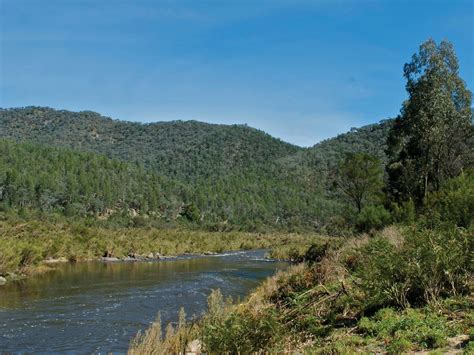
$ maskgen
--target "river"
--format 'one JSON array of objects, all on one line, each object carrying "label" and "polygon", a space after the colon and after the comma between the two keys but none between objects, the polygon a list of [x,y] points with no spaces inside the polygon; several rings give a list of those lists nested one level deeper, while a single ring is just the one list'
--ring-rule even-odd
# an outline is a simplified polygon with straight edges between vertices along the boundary
[{"label": "river", "polygon": [[139,329],[146,329],[160,311],[163,325],[177,320],[179,308],[183,306],[188,316],[201,314],[206,308],[206,299],[212,289],[220,288],[225,296],[244,297],[264,279],[287,266],[285,262],[273,262],[263,259],[264,251],[245,251],[209,256],[186,256],[175,259],[155,262],[131,262],[109,263],[93,262],[61,265],[54,271],[35,277],[16,282],[10,282],[0,287],[0,352],[52,352],[91,353],[126,352],[130,342]]}]

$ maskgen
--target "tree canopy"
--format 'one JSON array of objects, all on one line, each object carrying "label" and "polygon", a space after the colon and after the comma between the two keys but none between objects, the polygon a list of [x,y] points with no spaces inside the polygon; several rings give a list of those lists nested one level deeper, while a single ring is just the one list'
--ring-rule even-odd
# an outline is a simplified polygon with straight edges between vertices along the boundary
[{"label": "tree canopy", "polygon": [[390,158],[388,169],[390,192],[395,199],[403,200],[412,199],[420,205],[428,192],[438,190],[443,181],[459,174],[462,169],[468,165],[473,148],[470,139],[473,135],[471,104],[471,93],[459,75],[459,65],[452,44],[444,40],[438,45],[430,38],[420,46],[418,53],[414,54],[411,61],[404,66],[404,76],[407,82],[406,89],[409,97],[403,104],[400,116],[395,120],[389,135],[387,152]]}]

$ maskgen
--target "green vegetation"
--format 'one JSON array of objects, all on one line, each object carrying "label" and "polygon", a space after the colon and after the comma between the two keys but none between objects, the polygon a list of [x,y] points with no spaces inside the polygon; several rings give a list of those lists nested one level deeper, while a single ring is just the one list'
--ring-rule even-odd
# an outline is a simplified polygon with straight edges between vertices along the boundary
[{"label": "green vegetation", "polygon": [[120,258],[130,255],[140,255],[144,257],[151,253],[169,256],[191,253],[220,252],[234,250],[263,249],[277,248],[284,245],[291,239],[307,245],[307,240],[314,240],[317,236],[309,236],[272,233],[261,234],[240,232],[236,231],[223,233],[217,232],[191,231],[187,228],[175,229],[168,229],[149,227],[103,227],[94,225],[88,226],[83,220],[73,221],[61,219],[45,221],[34,219],[23,220],[5,216],[0,221],[0,244],[2,248],[0,255],[0,275],[24,274],[28,275],[46,270],[44,261],[48,259],[63,259],[71,261],[96,260],[106,254]]},{"label": "green vegetation", "polygon": [[[161,223],[179,223],[183,214],[195,224],[208,230],[231,230],[262,231],[269,230],[337,232],[333,218],[341,208],[344,200],[334,197],[332,175],[347,152],[366,152],[385,162],[385,140],[391,121],[356,129],[307,149],[296,147],[273,138],[263,132],[244,126],[213,125],[197,122],[178,122],[142,124],[111,120],[91,112],[70,112],[37,107],[16,109],[0,109],[0,137],[11,140],[1,142],[4,157],[0,166],[0,191],[6,190],[8,171],[13,170],[30,184],[25,187],[22,180],[17,188],[19,195],[28,194],[39,184],[46,208],[70,215],[96,214],[103,215],[132,208],[134,212],[147,218],[151,215]],[[0,194],[0,201],[9,208],[20,208],[25,202],[15,200],[5,202],[8,196]],[[48,176],[48,168],[54,171],[53,184],[48,181],[38,181],[39,176]],[[69,197],[66,187],[79,183],[81,190]],[[125,202],[120,196],[121,186],[133,193],[133,199],[127,190]],[[38,203],[29,196],[26,205],[37,207]],[[16,147],[13,142],[29,142]],[[44,146],[59,147],[63,149],[49,149]],[[79,181],[78,170],[83,173]],[[77,154],[78,150],[89,154]],[[20,168],[26,171],[18,173]]]},{"label": "green vegetation", "polygon": [[0,207],[4,212],[17,208],[19,215],[37,212],[44,213],[58,213],[67,216],[84,217],[88,216],[104,219],[111,217],[117,223],[124,213],[132,215],[140,211],[143,216],[151,217],[155,216],[165,220],[175,219],[180,212],[182,201],[186,201],[190,193],[184,186],[150,172],[139,166],[109,159],[104,156],[29,144],[20,144],[0,139]]},{"label": "green vegetation", "polygon": [[379,202],[382,195],[383,179],[383,170],[380,161],[366,153],[350,153],[341,162],[336,176],[335,183],[344,195],[351,205],[352,203],[359,215],[367,203],[375,203]]},{"label": "green vegetation", "polygon": [[184,351],[191,343],[198,344],[205,353],[277,353],[281,352],[336,353],[399,353],[419,351],[460,352],[472,353],[474,346],[473,254],[474,250],[474,185],[471,95],[458,75],[457,61],[452,46],[445,41],[438,45],[429,39],[405,68],[409,98],[404,104],[401,116],[391,124],[387,147],[388,159],[386,182],[382,177],[381,163],[387,162],[387,157],[363,154],[345,154],[333,173],[333,196],[341,194],[346,201],[345,208],[331,217],[332,233],[349,235],[346,239],[318,238],[303,247],[290,246],[274,250],[274,255],[286,255],[301,263],[269,279],[240,305],[224,299],[218,290],[209,295],[208,311],[198,323],[187,324],[181,323],[176,333],[170,332],[156,343],[151,336],[161,335],[161,328],[156,325],[132,344],[130,353],[163,353]]},{"label": "green vegetation", "polygon": [[212,125],[196,122],[179,122],[144,124],[115,121],[91,112],[69,112],[37,107],[0,109],[0,274],[37,272],[45,259],[62,257],[72,261],[109,256],[123,257],[131,254],[204,252],[271,247],[270,256],[300,263],[268,280],[242,304],[235,304],[216,291],[209,296],[209,310],[201,320],[188,325],[183,311],[176,327],[169,325],[163,337],[160,320],[132,343],[131,353],[182,353],[192,344],[209,353],[236,353],[302,351],[318,353],[379,352],[395,353],[422,350],[450,351],[462,347],[467,352],[472,351],[473,308],[474,154],[471,94],[460,77],[458,65],[452,44],[427,40],[404,68],[408,97],[398,118],[361,128],[305,149],[293,146],[247,126]]},{"label": "green vegetation", "polygon": [[421,45],[419,52],[414,55],[410,63],[405,64],[404,76],[407,81],[406,87],[409,97],[403,105],[400,116],[396,120],[390,132],[388,142],[388,152],[391,160],[388,168],[389,182],[388,186],[392,196],[399,200],[413,199],[420,206],[429,192],[438,190],[443,181],[456,176],[473,159],[472,142],[473,133],[471,104],[472,94],[465,86],[465,82],[460,78],[458,61],[451,43],[443,41],[438,45],[431,39]]},{"label": "green vegetation", "polygon": [[[399,353],[405,351],[439,349],[452,350],[459,346],[468,346],[469,333],[474,327],[472,288],[472,231],[459,230],[452,228],[446,237],[443,231],[390,227],[372,237],[359,237],[348,240],[341,246],[330,246],[312,263],[300,264],[268,280],[241,305],[224,300],[217,290],[209,298],[209,311],[200,321],[182,328],[178,333],[186,335],[179,349],[184,349],[191,340],[199,339],[202,349],[209,353],[237,353],[295,351],[322,353],[345,353],[354,351]],[[168,353],[169,345],[178,342],[175,333],[167,331],[169,335],[156,344],[147,333],[132,345],[133,353]],[[161,333],[155,324],[154,334]]]}]

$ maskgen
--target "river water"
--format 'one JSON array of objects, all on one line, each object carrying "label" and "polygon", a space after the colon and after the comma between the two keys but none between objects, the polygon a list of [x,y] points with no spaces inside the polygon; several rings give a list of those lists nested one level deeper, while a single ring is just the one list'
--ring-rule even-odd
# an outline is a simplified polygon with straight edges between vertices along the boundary
[{"label": "river water", "polygon": [[206,308],[207,297],[212,289],[220,288],[225,296],[244,297],[265,278],[286,267],[287,263],[266,261],[263,257],[265,251],[244,251],[204,257],[190,256],[158,262],[104,263],[96,262],[61,265],[56,270],[40,276],[0,286],[0,352],[50,352],[91,353],[126,352],[130,342],[139,329],[146,329],[160,311],[163,325],[177,320],[179,308],[183,306],[188,316],[201,314]]}]

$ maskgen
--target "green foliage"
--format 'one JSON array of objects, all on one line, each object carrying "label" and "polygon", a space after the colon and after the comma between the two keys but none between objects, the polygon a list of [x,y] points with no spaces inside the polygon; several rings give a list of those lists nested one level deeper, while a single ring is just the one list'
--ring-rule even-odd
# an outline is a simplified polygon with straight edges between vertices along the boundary
[{"label": "green foliage", "polygon": [[468,228],[474,221],[474,170],[468,170],[457,177],[449,180],[442,185],[439,191],[429,194],[427,197],[424,210],[425,217],[432,223],[441,222],[452,224],[461,227]]},{"label": "green foliage", "polygon": [[87,225],[87,220],[74,219],[74,221],[60,218],[56,221],[44,221],[36,219],[22,220],[15,216],[5,216],[0,213],[0,275],[11,273],[34,273],[46,258],[65,258],[72,261],[77,261],[100,258],[107,252],[112,253],[114,257],[125,258],[130,252],[144,257],[151,253],[157,253],[168,256],[189,253],[217,252],[246,249],[263,249],[278,248],[286,244],[288,239],[294,238],[295,242],[299,242],[303,245],[308,245],[318,237],[314,235],[292,235],[275,233],[257,234],[234,231],[224,233],[216,232],[193,231],[188,229],[160,229],[148,226],[140,227],[105,227],[97,224]]},{"label": "green foliage", "polygon": [[444,347],[447,343],[447,339],[450,335],[454,335],[447,325],[447,319],[427,309],[418,310],[416,309],[409,309],[405,310],[401,313],[389,308],[385,308],[378,311],[373,318],[363,317],[358,324],[360,331],[366,334],[374,337],[388,344],[387,349],[390,353],[397,353],[411,351],[421,349],[430,349]]},{"label": "green foliage", "polygon": [[[70,112],[38,107],[27,107],[18,109],[0,109],[0,137],[22,142],[32,142],[39,145],[28,148],[32,157],[25,160],[25,170],[32,183],[15,189],[13,197],[7,189],[2,190],[14,199],[12,206],[5,195],[3,209],[21,208],[21,197],[26,193],[28,207],[38,177],[48,174],[30,166],[38,156],[41,162],[52,160],[45,165],[53,170],[52,181],[43,178],[45,186],[40,188],[35,205],[48,210],[55,209],[68,216],[77,216],[104,210],[130,207],[140,214],[153,214],[153,219],[174,222],[184,206],[194,204],[200,212],[199,224],[204,228],[221,231],[235,229],[261,231],[269,228],[296,231],[312,229],[323,231],[340,209],[340,203],[332,198],[329,175],[347,152],[367,152],[385,161],[384,147],[389,121],[357,129],[306,149],[290,145],[252,128],[240,125],[213,125],[193,121],[144,124],[116,121],[92,112]],[[40,145],[53,146],[100,154],[100,158],[92,155],[80,155],[72,166],[83,172],[80,180],[75,172],[57,169],[54,157],[64,154],[57,150],[48,150]],[[133,220],[120,213],[111,217],[119,226],[133,225]],[[11,165],[22,159],[8,159],[4,159],[4,175],[0,175],[0,184],[4,182]],[[119,171],[111,167],[109,160],[102,169],[103,154],[120,166]],[[150,180],[152,175],[156,189],[147,189]],[[124,190],[125,202],[120,197],[120,190]],[[84,161],[86,157],[94,162],[90,164]],[[6,150],[7,155],[18,154]]]},{"label": "green foliage", "polygon": [[383,206],[379,205],[370,205],[363,208],[359,214],[357,215],[355,224],[358,231],[361,232],[368,232],[374,230],[379,230],[390,223],[391,219],[390,212],[386,210]]},{"label": "green foliage", "polygon": [[309,262],[307,263],[312,264],[316,262],[320,262],[326,255],[327,252],[329,248],[329,243],[327,242],[323,244],[322,243],[318,244],[313,244],[309,247],[304,256],[304,261]]},{"label": "green foliage", "polygon": [[183,199],[187,192],[185,187],[168,179],[149,172],[138,166],[112,160],[100,155],[28,144],[19,144],[0,139],[0,203],[6,209],[18,208],[21,214],[27,217],[28,210],[35,210],[50,213],[58,212],[67,216],[84,217],[88,215],[103,219],[107,218],[111,215],[124,212],[131,217],[133,213],[149,214],[153,216],[172,217],[179,208],[175,201]]},{"label": "green foliage", "polygon": [[421,45],[418,53],[414,54],[410,63],[404,65],[404,75],[407,81],[406,87],[409,98],[403,105],[401,115],[395,121],[389,135],[387,151],[391,159],[388,166],[389,182],[389,190],[396,201],[402,201],[411,198],[420,206],[429,191],[437,191],[445,180],[458,175],[462,168],[466,166],[472,158],[472,136],[473,132],[471,104],[471,92],[465,87],[465,83],[459,76],[459,66],[452,44],[444,40],[438,45],[430,39]]},{"label": "green foliage", "polygon": [[408,229],[402,245],[382,237],[376,237],[360,250],[361,256],[355,275],[360,278],[360,285],[364,291],[369,309],[392,305],[402,307],[410,305],[420,305],[435,301],[441,297],[455,296],[469,292],[469,281],[471,276],[471,257],[473,250],[472,234],[467,231],[452,227],[441,230],[417,229]]},{"label": "green foliage", "polygon": [[360,214],[366,203],[378,202],[382,194],[383,180],[383,172],[381,163],[377,158],[365,153],[348,153],[343,161],[341,161],[336,177],[335,183],[339,190],[343,193],[346,198],[356,209]]},{"label": "green foliage", "polygon": [[398,203],[392,203],[391,210],[392,208],[392,216],[395,221],[400,223],[409,224],[413,224],[416,219],[416,208],[414,203],[412,199],[407,200],[409,201],[402,201]]},{"label": "green foliage", "polygon": [[198,222],[200,218],[200,212],[196,205],[193,203],[188,203],[190,204],[186,204],[183,208],[182,216],[191,222]]},{"label": "green foliage", "polygon": [[262,349],[271,347],[281,329],[281,328],[274,315],[271,311],[254,315],[250,313],[227,312],[225,308],[229,308],[231,304],[231,300],[225,302],[219,290],[212,292],[208,300],[208,313],[204,319],[201,331],[201,338],[203,342],[205,351],[212,353],[251,353]]},{"label": "green foliage", "polygon": [[354,275],[360,279],[360,287],[364,290],[366,307],[369,310],[378,308],[389,305],[403,306],[408,306],[409,302],[407,295],[411,286],[410,281],[407,276],[407,266],[399,250],[385,238],[381,237],[376,237],[363,247],[357,268]]}]

